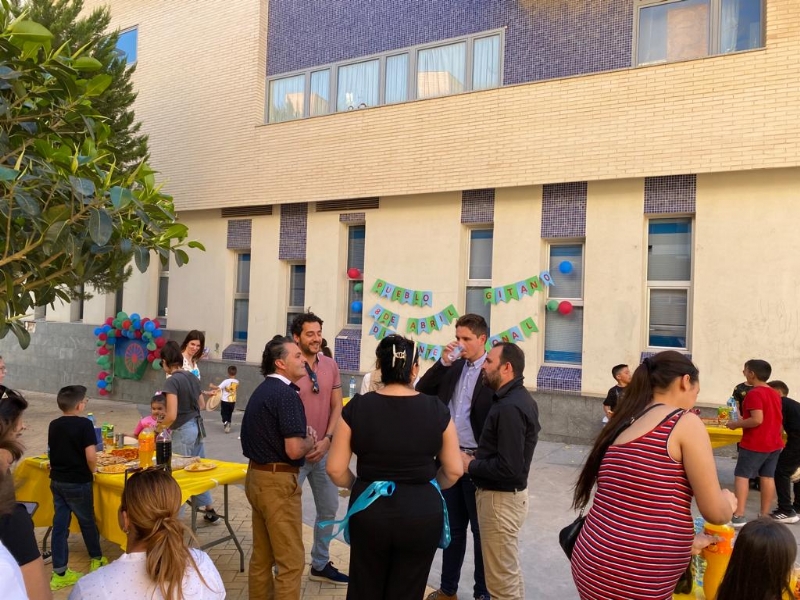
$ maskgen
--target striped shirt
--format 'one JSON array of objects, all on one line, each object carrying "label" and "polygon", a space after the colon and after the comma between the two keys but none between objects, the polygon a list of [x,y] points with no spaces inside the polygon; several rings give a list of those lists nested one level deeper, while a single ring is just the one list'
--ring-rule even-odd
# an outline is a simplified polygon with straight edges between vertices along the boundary
[{"label": "striped shirt", "polygon": [[670,600],[677,581],[690,560],[693,537],[693,522],[691,514],[692,492],[682,463],[675,462],[668,454],[667,445],[670,434],[684,411],[667,418],[653,430],[627,443],[611,446],[604,456],[598,475],[595,498],[575,547],[571,567],[581,600],[605,600],[610,598],[632,600]]}]

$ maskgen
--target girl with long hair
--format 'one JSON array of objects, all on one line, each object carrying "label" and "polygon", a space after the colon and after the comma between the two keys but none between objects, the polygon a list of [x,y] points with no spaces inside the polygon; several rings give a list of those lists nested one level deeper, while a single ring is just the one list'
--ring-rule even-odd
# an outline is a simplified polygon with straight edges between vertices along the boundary
[{"label": "girl with long hair", "polygon": [[575,486],[573,506],[582,510],[587,506],[596,485],[593,502],[575,546],[571,561],[573,577],[582,600],[603,600],[622,597],[632,600],[670,600],[677,581],[690,561],[694,535],[691,505],[693,494],[703,518],[712,523],[721,524],[730,521],[735,505],[735,495],[720,487],[709,437],[701,420],[688,410],[694,406],[699,390],[699,371],[687,357],[675,351],[666,351],[645,359],[635,372],[609,423],[598,436]]},{"label": "girl with long hair", "polygon": [[191,534],[180,520],[181,492],[179,486],[167,471],[157,468],[150,468],[132,474],[125,482],[118,514],[119,527],[127,534],[127,552],[117,560],[79,579],[68,600],[89,600],[119,597],[121,592],[125,597],[159,600],[219,600],[225,598],[225,588],[218,571],[206,552],[188,546],[186,540]]},{"label": "girl with long hair", "polygon": [[790,585],[793,567],[797,552],[797,542],[785,525],[768,517],[762,517],[746,524],[737,536],[729,564],[716,595],[716,600],[778,600],[795,597]]}]

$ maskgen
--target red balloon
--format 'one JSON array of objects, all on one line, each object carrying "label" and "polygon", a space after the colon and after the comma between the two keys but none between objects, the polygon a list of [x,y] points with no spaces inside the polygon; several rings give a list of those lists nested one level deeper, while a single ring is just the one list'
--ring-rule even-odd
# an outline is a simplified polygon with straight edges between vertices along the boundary
[{"label": "red balloon", "polygon": [[558,310],[562,315],[566,315],[572,312],[574,306],[568,301],[563,301],[559,303]]},{"label": "red balloon", "polygon": [[102,396],[106,396],[108,395],[108,391],[105,389],[98,389],[98,394]]},{"label": "red balloon", "polygon": [[115,329],[115,337],[119,338],[122,337],[123,333],[121,329],[117,329],[116,331]]},{"label": "red balloon", "polygon": [[131,327],[132,323],[132,321],[128,319],[127,319],[122,322],[122,328],[127,330],[128,329]]},{"label": "red balloon", "polygon": [[97,375],[98,380],[104,380],[108,375],[108,373],[104,371],[102,371]]},{"label": "red balloon", "polygon": [[113,317],[109,317],[105,320],[105,324],[106,324],[112,327],[114,319]]},{"label": "red balloon", "polygon": [[347,270],[347,276],[351,279],[359,279],[361,276],[361,272],[358,268],[352,267]]},{"label": "red balloon", "polygon": [[141,319],[141,324],[143,325],[151,320],[151,319],[146,317]]},{"label": "red balloon", "polygon": [[166,343],[167,340],[162,336],[163,337],[156,338],[155,341],[157,347],[159,348],[163,347]]},{"label": "red balloon", "polygon": [[142,333],[144,333],[140,330],[136,330],[135,333],[135,338],[137,339],[141,339],[142,337]]},{"label": "red balloon", "polygon": [[102,356],[108,354],[108,350],[105,346],[98,348],[97,353]]},{"label": "red balloon", "polygon": [[109,336],[105,333],[101,333],[98,335],[98,339],[102,341],[106,341],[108,337]]}]

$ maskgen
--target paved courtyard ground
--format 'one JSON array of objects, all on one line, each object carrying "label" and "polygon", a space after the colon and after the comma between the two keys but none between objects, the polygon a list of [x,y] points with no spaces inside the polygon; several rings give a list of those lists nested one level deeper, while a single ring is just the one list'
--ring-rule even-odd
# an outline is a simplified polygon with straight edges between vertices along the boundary
[{"label": "paved courtyard ground", "polygon": [[[557,542],[557,531],[575,517],[569,508],[572,486],[587,451],[586,447],[544,442],[540,442],[536,450],[529,480],[530,512],[521,534],[520,549],[526,587],[526,597],[541,600],[575,600],[577,596],[570,574],[569,565]],[[232,541],[207,550],[221,573],[229,598],[235,600],[248,598],[247,569],[252,543],[249,507],[242,486],[230,486],[230,520],[245,551],[245,573],[239,573],[239,556]],[[53,394],[25,393],[31,405],[25,418],[27,428],[22,439],[27,447],[27,455],[39,454],[45,451],[48,423],[59,414]],[[229,461],[244,461],[238,437],[242,413],[235,413],[232,433],[224,434],[218,413],[206,413],[206,452],[209,457]],[[93,412],[98,422],[112,422],[118,431],[130,432],[149,406],[92,399],[87,410]],[[307,600],[332,600],[346,596],[346,588],[309,581],[307,577],[308,565],[303,580],[303,598]],[[70,536],[70,568],[88,572],[88,556],[79,534]],[[314,510],[313,499],[307,484],[303,494],[305,547],[310,550]],[[472,549],[469,545],[458,596],[463,599],[472,598]],[[722,484],[732,489],[734,460],[724,451],[716,458]],[[335,539],[331,547],[332,561],[341,570],[347,573],[349,566],[349,547]],[[222,526],[200,523],[197,534],[200,543],[218,536]],[[438,587],[442,553],[438,551],[428,582],[431,590]],[[103,550],[111,560],[122,554],[119,547],[103,539]],[[758,492],[752,492],[748,502],[748,516],[754,517],[758,510]],[[212,491],[217,506],[222,505],[222,489]],[[339,517],[346,512],[347,497],[340,498]],[[67,599],[70,590],[62,590],[55,594],[55,599]],[[800,524],[789,526],[795,537],[800,537]],[[36,530],[40,541],[45,532],[44,528]]]}]

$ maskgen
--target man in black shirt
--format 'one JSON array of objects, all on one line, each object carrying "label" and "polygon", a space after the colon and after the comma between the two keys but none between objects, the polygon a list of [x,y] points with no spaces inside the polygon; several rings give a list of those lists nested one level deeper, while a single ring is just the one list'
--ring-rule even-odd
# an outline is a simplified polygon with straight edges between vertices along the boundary
[{"label": "man in black shirt", "polygon": [[[245,483],[246,496],[252,508],[253,550],[249,566],[249,586],[251,598],[261,597],[299,600],[302,573],[304,566],[304,548],[302,538],[302,518],[301,489],[298,483],[299,467],[304,464],[304,456],[312,450],[316,442],[316,432],[307,426],[305,414],[295,383],[306,374],[301,350],[294,342],[277,335],[266,346],[262,356],[261,372],[266,377],[249,399],[242,422],[241,439],[243,454],[250,460]],[[277,576],[272,570],[277,565]]]},{"label": "man in black shirt", "polygon": [[[775,473],[775,483],[778,502],[778,508],[769,515],[775,520],[788,524],[800,521],[800,517],[793,506],[792,497],[792,485],[791,478],[800,465],[800,403],[788,397],[789,390],[786,384],[778,380],[773,380],[767,384],[780,393],[782,398],[782,412],[783,426],[787,439],[786,444],[779,457]],[[798,484],[795,484],[795,503],[800,503],[800,497],[798,497]]]},{"label": "man in black shirt", "polygon": [[465,470],[472,478],[477,488],[476,496],[487,587],[492,598],[524,600],[525,594],[518,549],[518,535],[528,511],[527,479],[540,428],[537,404],[523,385],[524,353],[518,346],[508,343],[500,343],[493,347],[487,356],[483,366],[485,381],[495,391],[493,405],[490,410],[474,457],[462,452]]}]

